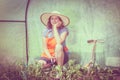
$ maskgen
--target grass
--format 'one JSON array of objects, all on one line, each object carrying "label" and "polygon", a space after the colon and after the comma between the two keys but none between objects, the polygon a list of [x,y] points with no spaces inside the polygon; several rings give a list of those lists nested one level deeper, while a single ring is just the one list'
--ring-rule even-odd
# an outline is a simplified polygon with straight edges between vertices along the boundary
[{"label": "grass", "polygon": [[[64,65],[63,70],[61,71],[55,67],[57,66],[55,65],[53,65],[53,67],[45,69],[42,69],[40,64],[36,62],[27,66],[26,67],[23,63],[19,62],[19,63],[17,62],[12,64],[4,65],[0,65],[0,80],[117,80],[116,77],[116,76],[120,76],[120,68],[114,69],[113,69],[109,67],[102,68],[98,65],[94,66],[95,67],[90,67],[89,69],[80,65],[81,64],[76,64],[75,60],[69,60],[69,62],[68,63]],[[62,77],[61,75],[60,79],[56,79],[56,75],[61,72],[62,72]]]}]

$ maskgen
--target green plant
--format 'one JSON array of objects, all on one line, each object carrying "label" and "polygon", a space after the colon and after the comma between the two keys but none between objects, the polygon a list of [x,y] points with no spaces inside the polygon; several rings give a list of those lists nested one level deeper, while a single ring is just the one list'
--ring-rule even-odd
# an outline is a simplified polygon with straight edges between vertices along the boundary
[{"label": "green plant", "polygon": [[98,65],[94,66],[95,67],[90,67],[89,69],[80,65],[81,64],[77,64],[75,60],[69,60],[69,62],[62,67],[61,67],[54,65],[52,67],[44,69],[42,69],[40,64],[35,62],[35,63],[28,65],[29,66],[23,65],[25,64],[21,62],[17,62],[12,64],[2,65],[0,65],[0,80],[57,80],[56,77],[59,73],[61,76],[60,75],[59,80],[116,80],[116,75],[119,75],[120,72],[119,69],[114,70],[114,69],[108,67],[102,68]]}]

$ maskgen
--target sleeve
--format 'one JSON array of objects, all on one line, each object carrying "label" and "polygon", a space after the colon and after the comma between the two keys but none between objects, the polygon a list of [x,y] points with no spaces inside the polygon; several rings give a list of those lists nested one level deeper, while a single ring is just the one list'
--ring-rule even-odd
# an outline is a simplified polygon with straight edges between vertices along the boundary
[{"label": "sleeve", "polygon": [[49,29],[45,28],[42,33],[43,37],[46,37],[48,32],[48,30]]},{"label": "sleeve", "polygon": [[67,32],[68,35],[69,33],[68,28],[64,27],[66,28],[61,29],[60,33]]}]

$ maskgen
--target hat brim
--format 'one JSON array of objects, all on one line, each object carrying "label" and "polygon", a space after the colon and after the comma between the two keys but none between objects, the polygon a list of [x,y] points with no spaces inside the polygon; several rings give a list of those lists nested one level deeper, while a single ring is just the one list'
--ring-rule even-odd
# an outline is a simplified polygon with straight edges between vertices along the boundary
[{"label": "hat brim", "polygon": [[69,25],[70,21],[68,17],[60,14],[54,13],[43,13],[40,17],[42,23],[46,26],[47,26],[48,21],[49,17],[53,15],[58,16],[62,19],[64,26],[65,26]]}]

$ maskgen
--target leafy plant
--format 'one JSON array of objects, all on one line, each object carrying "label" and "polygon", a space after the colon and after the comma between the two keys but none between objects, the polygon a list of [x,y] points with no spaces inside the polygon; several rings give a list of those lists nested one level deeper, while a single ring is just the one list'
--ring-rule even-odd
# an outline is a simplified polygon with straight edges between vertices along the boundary
[{"label": "leafy plant", "polygon": [[[61,67],[54,65],[52,67],[44,69],[42,69],[40,64],[36,62],[27,66],[22,63],[23,62],[18,62],[11,64],[4,65],[0,65],[0,80],[117,80],[116,77],[120,75],[120,69],[118,68],[119,69],[115,69],[108,67],[102,68],[98,65],[97,65],[93,67],[88,68],[84,67],[79,64],[77,64],[75,60],[69,60],[69,62],[62,67]],[[59,79],[55,77],[57,76],[60,75]]]}]

